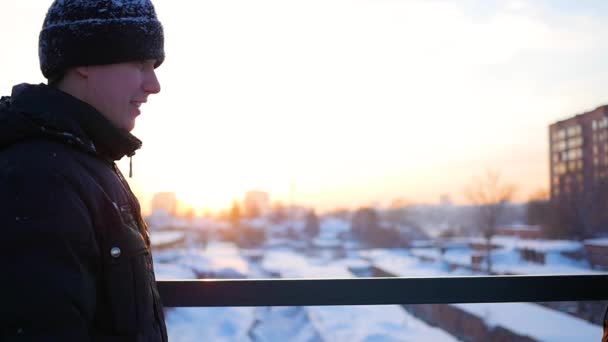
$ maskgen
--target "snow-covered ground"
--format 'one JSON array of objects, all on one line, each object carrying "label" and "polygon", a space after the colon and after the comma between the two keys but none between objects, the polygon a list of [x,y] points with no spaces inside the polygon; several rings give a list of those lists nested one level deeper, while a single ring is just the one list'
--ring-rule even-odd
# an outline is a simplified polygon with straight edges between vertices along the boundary
[{"label": "snow-covered ground", "polygon": [[[597,341],[601,339],[602,330],[600,326],[592,324],[579,318],[531,303],[486,303],[482,304],[454,304],[455,306],[484,320],[487,326],[500,326],[516,333],[528,336],[540,341]],[[442,277],[460,275],[467,275],[467,271],[450,272],[439,262],[424,262],[403,252],[384,250],[371,250],[365,254],[374,265],[395,275],[403,277],[424,276]]]},{"label": "snow-covered ground", "polygon": [[[419,320],[397,305],[384,305],[380,306],[314,306],[306,307],[309,319],[323,340],[329,341],[456,341],[453,337],[441,330],[430,326]],[[267,252],[262,262],[262,267],[269,271],[275,272],[286,278],[351,278],[355,276],[346,269],[350,264],[361,265],[361,263],[345,261],[325,263],[321,260],[311,259],[287,250],[274,250]]]},{"label": "snow-covered ground", "polygon": [[[247,333],[255,318],[254,307],[230,308],[219,307],[221,308],[168,308],[166,312],[166,322],[168,330],[169,340],[173,342],[214,341],[248,341]],[[156,279],[196,279],[198,274],[207,274],[231,278],[241,278],[249,275],[249,266],[246,260],[240,256],[238,249],[233,244],[213,242],[209,244],[205,250],[189,249],[163,251],[154,254]]]},{"label": "snow-covered ground", "polygon": [[[190,248],[184,249],[176,249],[154,252],[154,262],[162,267],[175,267],[177,266],[191,270],[195,274],[204,275],[208,277],[233,278],[245,278],[249,273],[249,264],[245,258],[241,256],[237,247],[231,243],[213,242],[208,244],[205,249]],[[161,279],[174,276],[170,273],[164,274],[157,271],[157,278]]]},{"label": "snow-covered ground", "polygon": [[166,322],[170,342],[225,341],[249,341],[248,332],[255,319],[254,308],[248,307],[222,308],[182,308],[170,309],[166,315]]},{"label": "snow-covered ground", "polygon": [[152,247],[173,244],[171,243],[176,243],[185,239],[186,232],[181,231],[154,231],[150,233],[150,238]]},{"label": "snow-covered ground", "polygon": [[[493,272],[507,274],[597,274],[602,273],[591,269],[589,263],[583,260],[578,261],[567,257],[561,253],[577,251],[584,246],[579,242],[572,241],[529,239],[521,239],[513,237],[496,236],[491,240],[492,244],[500,246],[491,252]],[[456,265],[470,268],[472,256],[483,252],[473,250],[465,244],[460,246],[446,249],[442,256],[437,248],[412,248],[410,251],[413,256],[447,262]],[[545,258],[544,264],[536,263],[525,260],[520,255],[522,250],[528,250],[543,254]],[[485,244],[485,240],[480,238],[468,239],[469,243]]]},{"label": "snow-covered ground", "polygon": [[392,274],[404,277],[434,277],[455,276],[470,275],[474,273],[465,269],[459,269],[453,272],[448,272],[448,265],[440,261],[432,261],[434,262],[423,261],[404,250],[371,249],[373,250],[363,251],[360,253],[362,258],[369,260],[372,264],[379,268]]},{"label": "snow-covered ground", "polygon": [[602,328],[599,326],[563,313],[534,304],[530,303],[483,303],[481,304],[453,304],[456,306],[476,316],[485,319],[486,325],[493,326],[501,326],[521,335],[525,335],[530,337],[539,341],[564,342],[577,341],[600,341],[602,336]]},{"label": "snow-covered ground", "polygon": [[307,307],[311,320],[325,341],[458,341],[456,339],[442,330],[428,325],[410,314],[398,305],[377,305],[375,306],[337,306]]},{"label": "snow-covered ground", "polygon": [[[453,264],[470,265],[474,252],[467,243],[452,243],[441,256],[437,248],[388,249],[346,250],[339,259],[333,253],[313,252],[304,254],[306,243],[273,237],[263,249],[241,250],[231,243],[211,242],[199,249],[192,245],[153,252],[157,279],[195,279],[201,277],[236,278],[266,278],[272,275],[287,278],[353,278],[355,270],[365,270],[372,266],[398,276],[409,277],[439,277],[480,275],[466,267],[454,268]],[[208,340],[215,341],[456,341],[454,337],[439,328],[430,326],[396,304],[376,306],[245,307],[241,308],[168,308],[166,317],[170,340],[180,342]],[[529,336],[540,341],[576,341],[599,340],[601,336],[601,327],[569,315],[532,303],[501,303],[497,304],[454,304],[454,306],[481,319],[490,327],[499,326],[518,334]],[[498,237],[494,242],[502,247],[492,252],[494,270],[498,272],[523,274],[594,273],[585,263],[569,259],[560,253],[575,251],[581,247],[579,242],[561,241],[525,240]],[[327,248],[340,245],[339,234],[347,231],[344,222],[321,222],[321,232],[316,244]],[[520,254],[521,248],[545,253],[545,265],[523,260]]]}]

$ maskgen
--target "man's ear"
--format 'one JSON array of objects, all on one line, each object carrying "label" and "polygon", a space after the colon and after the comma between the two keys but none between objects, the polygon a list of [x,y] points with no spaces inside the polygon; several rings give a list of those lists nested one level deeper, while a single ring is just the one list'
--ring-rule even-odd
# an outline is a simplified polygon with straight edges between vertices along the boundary
[{"label": "man's ear", "polygon": [[90,70],[89,71],[89,67],[85,66],[80,66],[82,67],[77,67],[73,68],[76,74],[83,78],[88,78]]}]

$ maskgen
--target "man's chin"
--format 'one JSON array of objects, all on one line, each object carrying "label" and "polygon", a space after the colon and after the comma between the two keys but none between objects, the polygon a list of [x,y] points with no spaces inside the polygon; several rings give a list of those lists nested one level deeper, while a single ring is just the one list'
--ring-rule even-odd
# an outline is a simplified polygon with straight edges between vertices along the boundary
[{"label": "man's chin", "polygon": [[135,119],[134,119],[131,121],[125,122],[122,126],[121,128],[129,132],[133,131],[135,127]]}]

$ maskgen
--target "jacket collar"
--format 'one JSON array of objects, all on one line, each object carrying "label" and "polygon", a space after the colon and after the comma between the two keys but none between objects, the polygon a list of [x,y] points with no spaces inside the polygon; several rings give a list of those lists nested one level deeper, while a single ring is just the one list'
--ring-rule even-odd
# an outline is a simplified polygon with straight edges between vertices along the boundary
[{"label": "jacket collar", "polygon": [[89,152],[93,152],[104,158],[115,161],[125,156],[133,156],[136,150],[141,148],[142,142],[126,130],[120,129],[115,126],[92,106],[62,91],[44,84],[35,85],[21,84],[13,87],[11,105],[14,112],[21,113],[39,126],[44,135],[64,136],[66,140],[71,140]]}]

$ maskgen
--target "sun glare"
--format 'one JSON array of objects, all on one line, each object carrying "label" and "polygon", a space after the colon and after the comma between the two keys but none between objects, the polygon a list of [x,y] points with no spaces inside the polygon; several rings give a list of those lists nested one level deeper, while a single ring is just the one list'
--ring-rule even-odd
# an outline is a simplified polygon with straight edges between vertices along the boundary
[{"label": "sun glare", "polygon": [[[251,189],[269,192],[272,202],[294,200],[300,204],[325,209],[379,202],[385,204],[396,198],[408,198],[415,202],[436,202],[446,192],[457,202],[468,179],[490,167],[520,186],[522,198],[548,185],[547,124],[608,102],[601,70],[606,68],[602,42],[608,34],[594,17],[560,23],[560,14],[535,12],[533,6],[498,6],[494,15],[466,11],[467,7],[448,2],[400,1],[311,1],[304,4],[288,4],[275,0],[252,3],[241,1],[229,4],[208,2],[160,1],[155,5],[165,28],[167,58],[157,73],[163,89],[143,107],[134,134],[145,142],[135,158],[135,177],[129,180],[145,204],[157,191],[175,191],[185,207],[222,209]],[[7,45],[24,53],[9,54],[2,70],[0,84],[4,94],[17,82],[43,82],[37,68],[37,36],[47,3],[10,2],[8,11],[0,11],[0,24],[21,35],[7,35]]]}]

